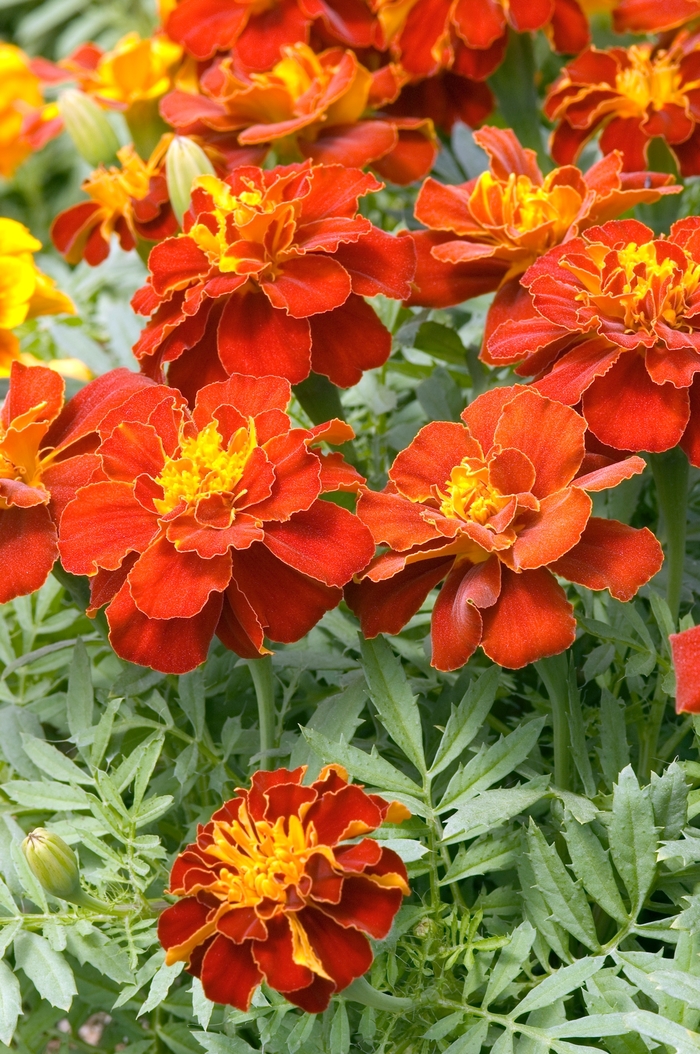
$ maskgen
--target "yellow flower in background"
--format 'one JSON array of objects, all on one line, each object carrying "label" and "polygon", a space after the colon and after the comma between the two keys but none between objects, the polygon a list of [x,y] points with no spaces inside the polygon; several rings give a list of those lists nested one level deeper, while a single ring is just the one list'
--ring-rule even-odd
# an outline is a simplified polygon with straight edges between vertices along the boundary
[{"label": "yellow flower in background", "polygon": [[127,110],[136,103],[148,100],[157,100],[172,88],[183,57],[183,48],[162,35],[142,39],[137,32],[133,32],[122,38],[112,50],[101,54],[93,68],[82,65],[80,52],[62,64],[74,71],[83,91],[91,95],[108,108]]},{"label": "yellow flower in background", "polygon": [[42,107],[43,103],[39,79],[31,70],[28,57],[18,48],[0,41],[0,175],[10,177],[25,158],[31,153],[32,147],[22,136],[22,128],[24,119],[27,114]]}]

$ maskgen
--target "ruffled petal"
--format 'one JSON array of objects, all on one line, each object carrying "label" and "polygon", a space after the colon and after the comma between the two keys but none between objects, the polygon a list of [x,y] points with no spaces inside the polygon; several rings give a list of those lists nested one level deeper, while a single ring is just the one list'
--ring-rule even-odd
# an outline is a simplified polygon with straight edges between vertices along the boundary
[{"label": "ruffled petal", "polygon": [[254,942],[248,942],[238,945],[219,933],[207,950],[202,961],[200,977],[206,997],[214,1002],[232,1005],[242,1012],[246,1012],[249,1007],[253,992],[263,979],[262,975],[253,958],[252,947]]},{"label": "ruffled petal", "polygon": [[576,629],[572,606],[568,603],[564,591],[547,569],[527,570],[517,574],[503,567],[501,593],[496,604],[483,612],[484,627],[481,645],[487,656],[495,662],[507,668],[516,669],[550,655],[554,655],[566,650],[574,642]]},{"label": "ruffled petal", "polygon": [[646,528],[639,530],[617,521],[592,517],[589,522],[578,544],[551,566],[555,573],[593,590],[607,589],[618,600],[627,601],[660,570],[663,560],[663,553],[657,538]]}]

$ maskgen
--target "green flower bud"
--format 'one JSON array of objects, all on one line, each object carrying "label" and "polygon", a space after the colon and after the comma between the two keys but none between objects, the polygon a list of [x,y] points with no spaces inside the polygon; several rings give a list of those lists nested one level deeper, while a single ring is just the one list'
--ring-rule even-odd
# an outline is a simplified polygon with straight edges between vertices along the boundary
[{"label": "green flower bud", "polygon": [[105,113],[90,96],[76,89],[68,89],[61,94],[58,100],[58,106],[67,132],[80,155],[93,167],[103,164],[107,165],[115,162],[119,141]]},{"label": "green flower bud", "polygon": [[78,862],[75,852],[60,836],[43,828],[36,828],[22,841],[22,849],[30,869],[41,885],[50,895],[69,902],[85,906],[101,907],[101,903],[84,891],[81,886]]},{"label": "green flower bud", "polygon": [[166,160],[166,178],[170,201],[178,221],[182,224],[183,217],[190,205],[192,184],[197,177],[204,175],[215,175],[215,170],[204,150],[190,138],[182,136],[174,136],[167,151]]}]

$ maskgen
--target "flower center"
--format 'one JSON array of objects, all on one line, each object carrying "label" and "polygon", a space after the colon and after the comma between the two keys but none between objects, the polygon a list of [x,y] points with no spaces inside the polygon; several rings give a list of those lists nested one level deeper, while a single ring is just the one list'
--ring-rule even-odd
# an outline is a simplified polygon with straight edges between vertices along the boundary
[{"label": "flower center", "polygon": [[118,155],[122,167],[97,168],[84,182],[82,188],[93,200],[99,203],[116,216],[130,213],[130,200],[142,201],[149,193],[151,177],[155,174],[153,165],[143,161],[136,153],[131,145],[119,150]]},{"label": "flower center", "polygon": [[552,178],[556,172],[547,177],[543,185],[534,185],[528,176],[511,173],[506,181],[497,179],[489,172],[484,172],[479,178],[470,199],[470,206],[475,215],[489,226],[515,228],[515,236],[549,225],[540,249],[560,242],[576,217],[581,205],[581,196],[573,187],[552,185]]},{"label": "flower center", "polygon": [[234,822],[216,821],[212,832],[213,844],[204,851],[226,865],[219,873],[219,881],[213,890],[226,898],[230,904],[257,905],[263,898],[285,903],[287,887],[298,885],[304,876],[305,866],[310,854],[315,848],[315,833],[312,827],[306,832],[298,815],[291,815],[285,823],[285,817],[279,817],[273,825],[266,821],[252,821],[243,804]]},{"label": "flower center", "polygon": [[632,45],[627,51],[631,64],[617,73],[615,89],[627,98],[633,111],[640,114],[644,114],[649,106],[659,111],[669,103],[685,104],[685,96],[681,89],[681,75],[678,61],[670,52],[661,51],[652,59],[652,45]]},{"label": "flower center", "polygon": [[509,498],[505,497],[488,482],[488,468],[481,462],[474,459],[466,458],[452,470],[450,478],[446,483],[444,492],[438,492],[441,499],[440,511],[444,517],[474,522],[484,525],[494,515],[508,504]]},{"label": "flower center", "polygon": [[181,438],[179,456],[168,459],[156,481],[163,488],[163,498],[154,500],[154,505],[159,513],[166,515],[183,504],[189,506],[215,494],[233,494],[242,477],[247,461],[257,445],[255,423],[251,418],[247,427],[240,427],[226,448],[214,422],[210,422],[197,436]]}]

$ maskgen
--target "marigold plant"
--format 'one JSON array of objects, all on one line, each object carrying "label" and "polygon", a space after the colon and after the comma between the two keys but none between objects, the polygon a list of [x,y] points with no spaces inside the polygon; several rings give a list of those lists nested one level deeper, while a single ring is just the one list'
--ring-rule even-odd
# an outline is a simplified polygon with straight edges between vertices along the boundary
[{"label": "marigold plant", "polygon": [[237,794],[213,814],[211,821],[198,827],[197,839],[174,861],[169,892],[182,898],[160,915],[158,932],[169,964],[186,960],[189,972],[200,978],[207,998],[247,1011],[254,989],[263,981],[309,1013],[317,1013],[326,1008],[333,993],[341,991],[370,968],[373,956],[368,938],[385,938],[408,889],[406,867],[395,852],[366,836],[387,821],[395,824],[409,817],[408,809],[348,783],[348,774],[340,765],[328,765],[311,785],[302,785],[305,768],[255,773],[250,790],[238,789]]}]

